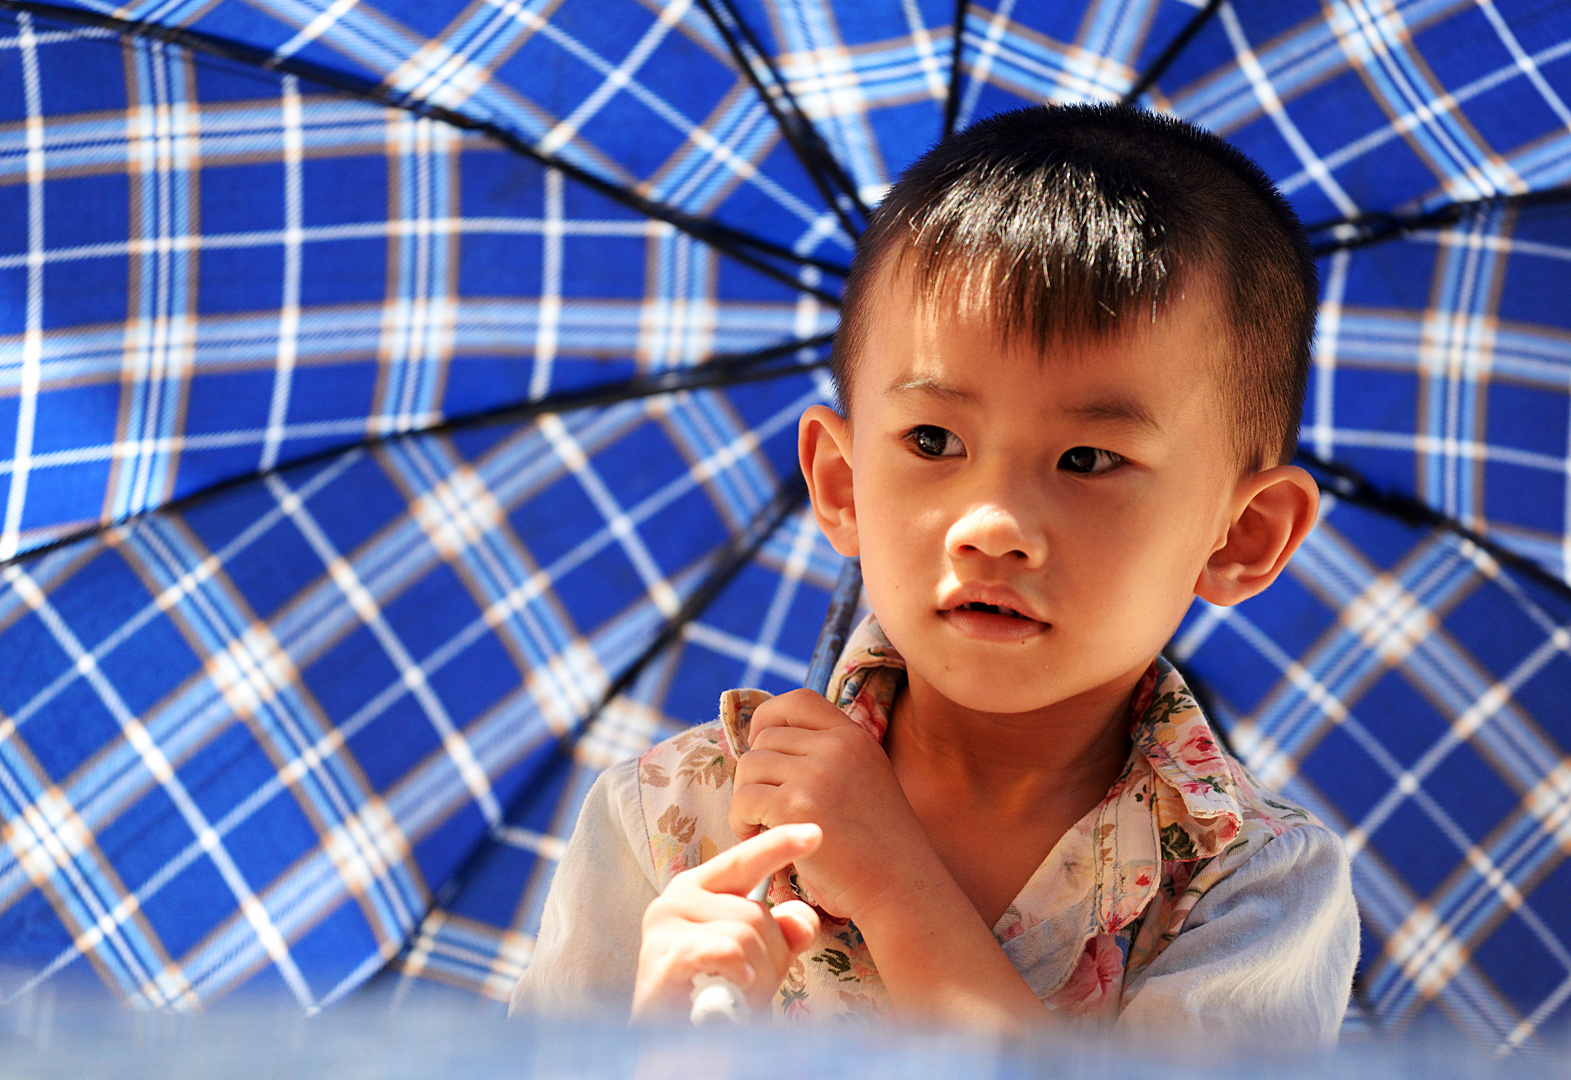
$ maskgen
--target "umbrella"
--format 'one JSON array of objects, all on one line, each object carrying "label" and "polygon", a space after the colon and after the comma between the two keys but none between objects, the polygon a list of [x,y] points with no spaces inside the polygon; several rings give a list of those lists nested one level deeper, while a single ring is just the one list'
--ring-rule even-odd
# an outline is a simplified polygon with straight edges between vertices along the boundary
[{"label": "umbrella", "polygon": [[1382,1030],[1457,1023],[1493,1046],[1538,1045],[1571,996],[1565,708],[1571,677],[1566,481],[1571,367],[1564,322],[1570,14],[1535,3],[922,2],[830,7],[810,0],[145,1],[0,2],[0,445],[4,463],[0,598],[0,957],[10,995],[89,969],[119,997],[159,1007],[197,1007],[239,987],[277,987],[315,1011],[385,970],[405,995],[458,987],[500,1000],[524,965],[554,858],[597,768],[711,713],[719,687],[799,685],[840,564],[804,517],[791,455],[795,413],[830,394],[821,366],[853,237],[891,177],[945,131],[997,110],[1043,101],[1134,100],[1220,131],[1264,165],[1310,224],[1322,261],[1324,308],[1302,444],[1328,495],[1322,522],[1282,583],[1237,610],[1195,608],[1171,647],[1246,761],[1347,835],[1366,931],[1356,1016]]}]

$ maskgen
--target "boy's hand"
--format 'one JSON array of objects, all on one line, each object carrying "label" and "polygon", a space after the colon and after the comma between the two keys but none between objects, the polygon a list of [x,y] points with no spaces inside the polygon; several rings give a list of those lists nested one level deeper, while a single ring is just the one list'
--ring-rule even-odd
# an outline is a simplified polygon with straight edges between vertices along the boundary
[{"label": "boy's hand", "polygon": [[788,823],[810,821],[823,826],[824,840],[814,853],[796,860],[798,873],[814,899],[827,913],[855,920],[872,904],[891,903],[913,880],[928,876],[936,856],[879,742],[819,694],[800,689],[765,701],[752,715],[749,732],[750,749],[738,759],[728,823],[739,838],[754,836],[762,826],[772,831]]},{"label": "boy's hand", "polygon": [[754,1012],[765,1009],[794,958],[813,941],[819,930],[819,918],[810,906],[794,900],[769,908],[745,897],[761,879],[817,850],[824,834],[815,824],[800,824],[771,830],[737,845],[695,868],[676,875],[645,911],[632,1011],[635,1021],[664,1013],[687,1013],[693,976],[704,973],[722,975],[740,988]]}]

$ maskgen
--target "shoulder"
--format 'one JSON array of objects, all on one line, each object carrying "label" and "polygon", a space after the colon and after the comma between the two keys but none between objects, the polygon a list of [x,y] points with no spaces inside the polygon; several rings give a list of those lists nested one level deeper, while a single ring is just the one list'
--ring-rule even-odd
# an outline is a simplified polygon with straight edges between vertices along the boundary
[{"label": "shoulder", "polygon": [[735,761],[718,720],[689,729],[652,747],[637,760],[631,772],[658,889],[678,873],[696,866],[736,843],[728,821]]},{"label": "shoulder", "polygon": [[641,786],[656,789],[718,788],[730,781],[734,768],[734,759],[727,746],[720,721],[716,720],[690,728],[654,745],[636,760],[637,781]]},{"label": "shoulder", "polygon": [[1264,904],[1285,919],[1291,914],[1313,922],[1339,926],[1356,940],[1358,923],[1349,860],[1342,838],[1303,806],[1263,785],[1249,769],[1229,757],[1236,779],[1235,793],[1241,812],[1241,826],[1235,839],[1208,863],[1197,868],[1189,888],[1193,902],[1183,921],[1186,930],[1241,902]]},{"label": "shoulder", "polygon": [[1292,842],[1278,846],[1275,854],[1279,857],[1290,851],[1315,852],[1317,857],[1338,860],[1345,869],[1347,859],[1341,838],[1310,811],[1293,800],[1264,785],[1252,771],[1230,754],[1227,758],[1233,781],[1233,794],[1239,807],[1241,824],[1237,839],[1216,859],[1223,867],[1235,867],[1283,837],[1292,836]]},{"label": "shoulder", "polygon": [[[1274,905],[1319,907],[1329,904],[1338,911],[1354,912],[1348,856],[1341,838],[1304,807],[1265,786],[1248,768],[1217,746],[1207,780],[1228,812],[1215,818],[1195,820],[1187,832],[1192,841],[1181,850],[1164,836],[1161,886],[1134,951],[1139,964],[1149,963],[1181,933],[1206,919],[1206,911],[1226,899],[1249,894]],[[1198,852],[1195,834],[1207,841],[1209,850]]]}]

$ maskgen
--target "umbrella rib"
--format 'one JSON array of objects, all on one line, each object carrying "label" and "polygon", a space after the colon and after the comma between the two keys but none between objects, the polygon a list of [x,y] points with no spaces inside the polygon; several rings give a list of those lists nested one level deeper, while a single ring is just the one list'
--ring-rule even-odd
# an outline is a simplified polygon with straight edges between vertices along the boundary
[{"label": "umbrella rib", "polygon": [[383,85],[295,57],[276,59],[271,52],[199,32],[106,15],[33,0],[0,0],[0,8],[22,11],[48,19],[114,31],[126,36],[156,40],[236,63],[297,76],[348,96],[484,135],[511,150],[555,170],[625,206],[686,233],[730,257],[798,291],[809,293],[834,307],[840,303],[836,295],[807,284],[753,251],[842,277],[849,271],[843,265],[794,252],[789,248],[727,225],[701,219],[625,188],[555,155],[545,153],[505,126],[395,92]]},{"label": "umbrella rib", "polygon": [[[847,172],[843,169],[795,98],[779,70],[762,48],[755,34],[728,0],[698,0],[726,43],[738,68],[745,74],[779,128],[782,135],[848,236],[855,238],[861,234],[842,201],[846,200],[865,221],[869,213]],[[761,65],[769,74],[772,83],[766,84],[758,69]]]},{"label": "umbrella rib", "polygon": [[715,564],[679,608],[664,624],[644,650],[609,686],[598,705],[561,737],[563,747],[573,745],[586,733],[615,699],[629,688],[656,657],[679,638],[684,628],[700,616],[787,519],[807,502],[808,490],[800,473],[796,473],[779,489],[771,500],[749,523],[746,529],[732,537]]},{"label": "umbrella rib", "polygon": [[951,65],[945,100],[943,123],[943,134],[945,138],[953,133],[957,124],[961,97],[963,33],[970,6],[970,0],[956,0],[951,48]]},{"label": "umbrella rib", "polygon": [[1329,240],[1312,245],[1311,250],[1316,257],[1400,238],[1417,229],[1453,223],[1471,211],[1497,207],[1517,208],[1550,205],[1571,201],[1571,184],[1524,193],[1491,195],[1477,199],[1451,202],[1430,210],[1404,214],[1373,212],[1331,220],[1306,226],[1308,233],[1344,233]]},{"label": "umbrella rib", "polygon": [[1140,75],[1120,101],[1125,105],[1132,105],[1154,85],[1206,24],[1222,6],[1222,0],[1208,0],[1205,6],[1191,18],[1175,37]]},{"label": "umbrella rib", "polygon": [[806,349],[822,348],[831,342],[834,334],[823,334],[807,339],[783,343],[746,353],[717,356],[704,364],[636,376],[620,382],[567,391],[531,402],[511,404],[450,419],[416,429],[370,436],[355,443],[336,446],[217,482],[163,504],[108,523],[102,523],[78,530],[0,561],[0,568],[31,561],[130,524],[156,513],[176,513],[233,488],[288,470],[333,460],[348,453],[372,449],[416,437],[440,435],[502,423],[525,421],[541,414],[564,412],[673,393],[718,389],[784,377],[826,367],[827,357],[784,364],[768,364],[772,360]]},{"label": "umbrella rib", "polygon": [[1414,497],[1378,487],[1359,471],[1343,463],[1326,460],[1300,448],[1296,457],[1301,464],[1324,475],[1317,475],[1316,480],[1320,487],[1340,499],[1400,520],[1411,526],[1422,526],[1450,532],[1489,554],[1495,561],[1522,574],[1567,600],[1571,600],[1571,584],[1547,571],[1532,559],[1512,551]]},{"label": "umbrella rib", "polygon": [[[557,753],[566,754],[588,731],[614,698],[634,682],[643,669],[680,635],[682,628],[699,616],[778,529],[808,498],[805,483],[799,475],[782,487],[741,533],[734,535],[723,550],[719,559],[675,614],[664,625],[650,645],[615,680],[598,705],[563,734],[557,742]],[[486,851],[490,832],[483,834],[434,897],[433,909],[461,894],[477,870]],[[504,810],[503,821],[509,820],[531,793],[525,785]]]}]

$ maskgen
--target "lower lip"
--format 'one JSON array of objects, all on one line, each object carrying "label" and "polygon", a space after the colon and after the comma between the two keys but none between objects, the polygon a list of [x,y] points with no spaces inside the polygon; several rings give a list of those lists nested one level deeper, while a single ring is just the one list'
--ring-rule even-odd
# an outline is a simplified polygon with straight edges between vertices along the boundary
[{"label": "lower lip", "polygon": [[952,609],[942,613],[947,622],[965,636],[984,641],[1012,643],[1025,642],[1045,633],[1050,628],[1048,624],[1025,618],[965,609]]}]

